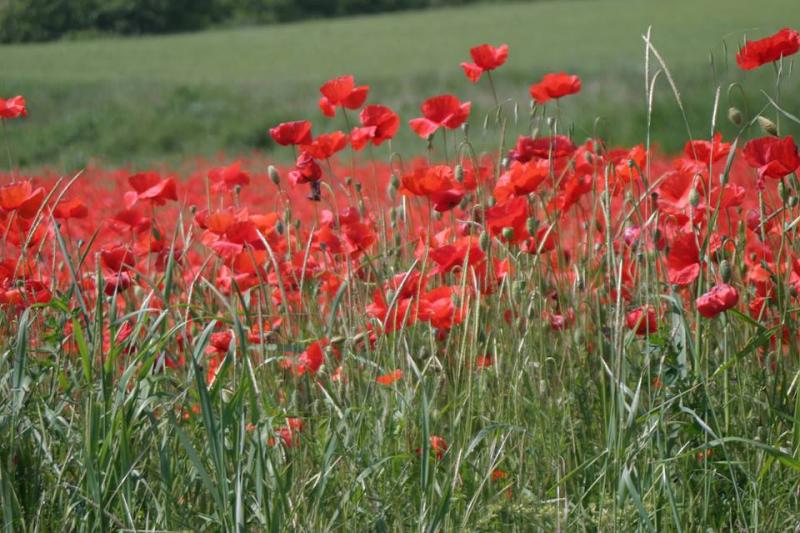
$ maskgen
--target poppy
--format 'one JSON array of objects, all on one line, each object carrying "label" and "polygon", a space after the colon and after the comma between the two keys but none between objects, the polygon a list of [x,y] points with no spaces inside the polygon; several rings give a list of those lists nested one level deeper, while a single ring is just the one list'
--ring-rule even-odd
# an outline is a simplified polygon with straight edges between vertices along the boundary
[{"label": "poppy", "polygon": [[763,39],[747,42],[739,51],[736,56],[736,60],[739,67],[744,70],[753,70],[765,64],[777,61],[783,57],[787,57],[796,53],[800,50],[800,33],[790,28],[783,28],[775,34],[769,37]]},{"label": "poppy", "polygon": [[269,130],[269,134],[275,142],[283,146],[307,144],[311,142],[312,136],[311,132],[312,126],[311,121],[293,121],[279,124]]},{"label": "poppy", "polygon": [[734,286],[723,283],[715,286],[709,291],[696,299],[695,304],[700,315],[707,318],[712,318],[723,312],[736,306],[739,298],[738,292]]},{"label": "poppy", "polygon": [[471,102],[461,102],[456,96],[445,94],[427,99],[421,106],[422,118],[412,119],[409,124],[413,131],[420,137],[424,139],[429,137],[441,127],[452,129],[460,127],[467,119],[471,110]]},{"label": "poppy", "polygon": [[117,246],[106,247],[100,251],[101,262],[104,267],[113,272],[120,272],[127,269],[134,268],[136,263],[134,254],[130,247],[123,245],[115,245]]},{"label": "poppy", "polygon": [[751,140],[745,146],[743,152],[745,159],[750,166],[757,169],[759,180],[763,181],[765,177],[780,179],[793,172],[800,166],[800,156],[798,156],[798,149],[792,137],[788,136],[782,139],[770,136]]},{"label": "poppy", "polygon": [[209,172],[209,178],[213,184],[213,191],[218,192],[224,191],[231,192],[237,186],[241,187],[249,184],[250,180],[250,176],[241,170],[241,161],[236,161],[226,167],[213,168]]},{"label": "poppy", "polygon": [[548,160],[536,160],[526,163],[522,163],[518,161],[513,161],[510,168],[500,176],[494,190],[494,195],[497,200],[502,202],[511,197],[522,197],[537,190],[540,185],[549,175],[551,170]]},{"label": "poppy", "polygon": [[312,142],[308,144],[301,145],[301,150],[315,159],[320,160],[328,159],[333,155],[346,147],[349,140],[349,136],[341,131],[334,131],[334,132],[318,135]]},{"label": "poppy", "polygon": [[6,186],[0,187],[0,209],[7,211],[16,211],[21,218],[25,219],[30,219],[35,217],[44,199],[45,193],[44,188],[40,187],[34,188],[30,180],[26,180],[12,183]]},{"label": "poppy", "polygon": [[516,197],[486,209],[485,220],[487,228],[492,235],[498,235],[503,234],[503,230],[510,227],[513,231],[512,239],[507,239],[512,242],[517,242],[529,236],[525,227],[528,214],[528,203],[526,198],[522,197]]},{"label": "poppy", "polygon": [[652,306],[642,306],[627,313],[626,318],[626,326],[637,335],[644,336],[651,334],[657,331],[658,327],[657,319],[655,311]]},{"label": "poppy", "polygon": [[289,181],[295,185],[317,181],[322,177],[322,170],[310,154],[303,152],[297,158],[294,169],[290,171],[288,175]]},{"label": "poppy", "polygon": [[531,97],[537,104],[542,104],[552,99],[556,99],[579,92],[581,88],[581,79],[576,75],[570,75],[563,72],[558,73],[551,73],[545,74],[541,81],[530,86],[529,92]]},{"label": "poppy", "polygon": [[402,370],[398,369],[383,375],[377,377],[376,382],[382,385],[389,385],[403,378],[403,374]]},{"label": "poppy", "polygon": [[462,62],[460,65],[468,79],[473,83],[477,83],[484,72],[493,70],[503,65],[507,61],[509,46],[505,44],[495,47],[488,44],[483,44],[470,49],[470,54],[474,63]]},{"label": "poppy", "polygon": [[360,150],[370,141],[375,145],[380,145],[385,141],[393,138],[399,128],[400,120],[398,115],[388,107],[381,105],[373,104],[365,107],[360,113],[361,127],[354,128],[351,134],[351,140],[353,149]]},{"label": "poppy", "polygon": [[299,376],[305,373],[315,374],[323,364],[324,360],[324,348],[328,343],[327,339],[324,339],[312,342],[309,346],[299,357],[294,369],[295,373]]},{"label": "poppy", "polygon": [[61,219],[63,220],[73,218],[75,219],[88,217],[89,212],[87,207],[83,201],[77,198],[75,198],[68,200],[63,200],[54,207],[53,216],[57,219]]},{"label": "poppy", "polygon": [[7,99],[0,98],[0,118],[7,119],[12,119],[27,116],[27,111],[26,102],[23,96],[17,96]]},{"label": "poppy", "polygon": [[145,172],[133,175],[128,178],[129,183],[134,190],[125,193],[124,199],[127,208],[130,209],[137,201],[144,200],[149,200],[156,205],[164,205],[168,200],[177,201],[177,192],[175,179],[171,178],[162,179],[156,172]]},{"label": "poppy", "polygon": [[509,157],[510,159],[524,163],[536,158],[541,159],[555,159],[571,155],[575,152],[576,148],[572,141],[567,137],[563,135],[556,135],[549,137],[542,137],[534,138],[527,136],[519,136],[515,148],[509,151]]},{"label": "poppy", "polygon": [[693,232],[685,232],[677,234],[671,244],[667,259],[668,278],[669,284],[685,286],[691,283],[698,277],[700,270],[700,264],[699,249],[697,243],[697,238]]},{"label": "poppy", "polygon": [[358,109],[364,104],[369,90],[369,86],[355,86],[354,77],[350,75],[335,78],[323,84],[320,90],[322,96],[319,102],[319,106],[325,116],[332,117],[336,116],[336,108],[340,106],[349,109]]}]

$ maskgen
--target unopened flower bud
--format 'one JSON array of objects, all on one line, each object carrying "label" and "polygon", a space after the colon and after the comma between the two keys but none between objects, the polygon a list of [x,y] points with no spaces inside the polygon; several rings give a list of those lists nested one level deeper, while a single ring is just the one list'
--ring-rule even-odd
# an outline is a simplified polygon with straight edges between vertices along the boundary
[{"label": "unopened flower bud", "polygon": [[238,196],[241,192],[241,186],[240,184],[236,184],[234,187],[234,193]]},{"label": "unopened flower bud", "polygon": [[514,236],[514,229],[511,227],[504,227],[502,231],[502,235],[505,240],[509,241],[513,240]]},{"label": "unopened flower bud", "polygon": [[730,107],[728,110],[728,118],[730,122],[739,127],[742,123],[743,119],[741,111],[735,107]]},{"label": "unopened flower bud", "polygon": [[346,176],[344,180],[345,186],[347,187],[351,187],[353,182],[352,179],[352,177],[348,176]]},{"label": "unopened flower bud", "polygon": [[732,272],[730,264],[728,260],[721,261],[719,269],[721,278],[724,283],[729,283],[731,279]]},{"label": "unopened flower bud", "polygon": [[400,180],[399,178],[396,174],[392,173],[390,180],[391,185],[395,187],[395,188],[399,188],[400,184]]},{"label": "unopened flower bud", "polygon": [[284,231],[284,225],[282,221],[278,220],[276,223],[275,228],[276,232],[280,235],[282,235]]},{"label": "unopened flower bud", "polygon": [[484,231],[480,233],[479,241],[479,245],[481,250],[485,252],[488,250],[490,243],[490,238],[488,234]]},{"label": "unopened flower bud", "polygon": [[360,194],[362,190],[362,184],[359,182],[354,182],[354,188],[356,192]]},{"label": "unopened flower bud", "polygon": [[765,117],[759,115],[757,118],[757,121],[762,130],[767,134],[773,136],[778,136],[777,126],[770,120]]},{"label": "unopened flower bud", "polygon": [[782,200],[786,202],[791,194],[791,189],[782,181],[778,183],[778,191]]},{"label": "unopened flower bud", "polygon": [[278,171],[276,167],[272,165],[268,165],[268,175],[270,179],[276,186],[280,184],[280,176]]},{"label": "unopened flower bud", "polygon": [[189,207],[190,214],[193,216],[196,214],[197,210],[197,206],[193,204]]},{"label": "unopened flower bud", "polygon": [[700,201],[700,197],[699,193],[696,189],[692,188],[690,192],[689,197],[689,202],[692,207],[696,207],[698,206]]},{"label": "unopened flower bud", "polygon": [[396,196],[397,189],[391,182],[387,188],[387,194],[390,200],[393,201],[395,200]]},{"label": "unopened flower bud", "polygon": [[457,182],[462,183],[463,183],[464,179],[464,171],[462,165],[458,164],[457,164],[454,169],[454,175]]},{"label": "unopened flower bud", "polygon": [[490,207],[494,207],[496,204],[496,200],[494,197],[490,197],[487,202],[489,208]]},{"label": "unopened flower bud", "polygon": [[795,207],[798,203],[798,197],[796,196],[790,196],[788,200],[788,205],[791,207]]},{"label": "unopened flower bud", "polygon": [[526,228],[529,234],[533,236],[537,233],[539,223],[538,219],[533,217],[529,217],[526,222]]}]

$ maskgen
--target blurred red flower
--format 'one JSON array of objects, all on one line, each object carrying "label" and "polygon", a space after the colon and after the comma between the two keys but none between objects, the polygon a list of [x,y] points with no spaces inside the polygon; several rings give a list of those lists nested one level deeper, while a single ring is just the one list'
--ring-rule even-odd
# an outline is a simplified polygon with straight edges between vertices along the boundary
[{"label": "blurred red flower", "polygon": [[360,150],[370,141],[375,145],[380,145],[385,141],[393,138],[399,128],[400,120],[398,115],[388,107],[381,105],[373,104],[365,107],[360,114],[360,119],[362,126],[354,128],[351,134],[351,142],[354,150]]},{"label": "blurred red flower", "polygon": [[581,88],[581,79],[576,75],[570,75],[563,72],[558,73],[551,73],[545,74],[542,80],[538,83],[531,85],[529,90],[531,98],[535,100],[538,104],[542,104],[552,99],[556,99],[579,92]]},{"label": "blurred red flower", "polygon": [[412,119],[409,124],[413,131],[421,138],[427,138],[441,127],[452,129],[460,127],[467,119],[471,110],[471,102],[461,102],[456,96],[445,94],[427,99],[421,106],[423,117]]},{"label": "blurred red flower", "polygon": [[311,135],[312,125],[310,121],[295,121],[282,123],[274,127],[269,130],[270,135],[275,142],[283,146],[294,145],[307,144],[311,142]]},{"label": "blurred red flower", "polygon": [[483,44],[470,49],[470,54],[474,63],[463,62],[460,65],[466,76],[473,83],[477,83],[483,73],[493,70],[503,65],[507,61],[509,46],[505,44],[495,47],[488,44]]},{"label": "blurred red flower", "polygon": [[739,67],[744,70],[753,70],[765,64],[770,63],[797,53],[800,48],[800,33],[790,28],[783,28],[775,34],[769,37],[763,39],[747,42],[739,51],[736,56],[736,60]]},{"label": "blurred red flower", "polygon": [[358,109],[364,104],[369,90],[369,86],[355,86],[354,78],[351,74],[330,80],[324,84],[320,89],[322,96],[319,101],[319,106],[324,115],[331,117],[336,116],[336,108],[340,106],[349,109]]},{"label": "blurred red flower", "polygon": [[760,180],[769,177],[775,179],[780,179],[796,170],[800,165],[800,156],[798,156],[798,149],[792,137],[788,136],[782,139],[770,136],[751,140],[744,147],[743,154],[748,164],[752,167],[757,169]]},{"label": "blurred red flower", "polygon": [[7,99],[0,98],[0,118],[7,119],[12,119],[27,116],[27,109],[25,100],[23,96],[17,96]]},{"label": "blurred red flower", "polygon": [[696,299],[695,303],[698,311],[703,317],[710,318],[714,317],[727,310],[737,305],[739,297],[738,292],[735,287],[723,283],[715,286],[709,291]]}]

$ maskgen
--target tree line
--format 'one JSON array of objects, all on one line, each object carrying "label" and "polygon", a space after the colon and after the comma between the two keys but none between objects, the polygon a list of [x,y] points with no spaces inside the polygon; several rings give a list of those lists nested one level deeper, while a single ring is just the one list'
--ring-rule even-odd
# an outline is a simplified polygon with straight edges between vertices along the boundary
[{"label": "tree line", "polygon": [[131,35],[169,33],[200,30],[213,26],[226,26],[274,23],[314,18],[331,17],[473,3],[480,0],[0,0],[0,42],[29,42],[86,37],[106,34]]}]

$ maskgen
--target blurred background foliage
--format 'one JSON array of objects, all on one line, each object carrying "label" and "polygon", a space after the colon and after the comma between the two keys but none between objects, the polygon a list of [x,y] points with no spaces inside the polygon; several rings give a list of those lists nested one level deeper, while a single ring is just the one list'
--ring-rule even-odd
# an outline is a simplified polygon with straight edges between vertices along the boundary
[{"label": "blurred background foliage", "polygon": [[293,21],[311,18],[320,18],[468,4],[479,0],[7,0],[0,3],[0,42],[33,42],[111,34],[130,35],[171,33],[202,30],[211,26],[245,25]]}]

